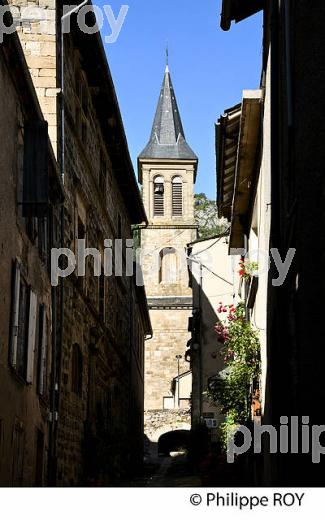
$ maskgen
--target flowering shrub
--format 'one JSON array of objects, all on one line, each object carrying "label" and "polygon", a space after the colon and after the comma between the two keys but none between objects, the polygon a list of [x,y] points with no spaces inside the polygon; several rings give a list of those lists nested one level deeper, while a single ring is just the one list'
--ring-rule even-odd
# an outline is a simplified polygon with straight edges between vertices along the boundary
[{"label": "flowering shrub", "polygon": [[237,425],[244,423],[250,419],[250,390],[253,381],[260,377],[260,345],[257,331],[252,327],[251,323],[246,320],[244,304],[225,306],[220,302],[217,312],[226,314],[225,319],[221,321],[214,327],[219,341],[224,345],[221,351],[226,367],[209,381],[208,395],[221,406],[221,411],[226,415],[226,420],[221,429],[221,438],[226,441],[226,432],[233,432]]},{"label": "flowering shrub", "polygon": [[249,279],[258,272],[258,264],[259,263],[248,260],[241,260],[239,263],[240,269],[238,272],[241,278],[245,279],[245,280]]}]

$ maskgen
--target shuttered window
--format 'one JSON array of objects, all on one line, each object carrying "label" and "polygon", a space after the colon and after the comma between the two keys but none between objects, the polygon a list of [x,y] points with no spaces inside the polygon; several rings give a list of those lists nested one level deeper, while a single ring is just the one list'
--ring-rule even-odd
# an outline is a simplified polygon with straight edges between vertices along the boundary
[{"label": "shuttered window", "polygon": [[175,216],[182,216],[183,212],[183,190],[182,179],[179,177],[174,177],[172,181],[172,215]]},{"label": "shuttered window", "polygon": [[37,297],[35,293],[30,289],[29,304],[29,313],[28,330],[27,349],[26,372],[26,379],[27,383],[32,384],[34,375],[34,365],[35,351],[36,331],[37,309]]},{"label": "shuttered window", "polygon": [[33,377],[36,331],[37,309],[37,296],[28,286],[22,275],[19,263],[16,261],[13,265],[12,288],[11,325],[9,351],[9,361],[11,366],[15,369],[17,373],[29,383],[32,383]]},{"label": "shuttered window", "polygon": [[9,359],[10,365],[15,369],[17,365],[17,354],[18,340],[19,318],[19,307],[20,285],[20,266],[17,260],[13,263],[12,280],[12,293],[11,316],[10,345],[9,346]]},{"label": "shuttered window", "polygon": [[154,181],[154,216],[164,216],[164,181],[163,177],[156,177]]},{"label": "shuttered window", "polygon": [[34,121],[25,123],[24,132],[24,148],[23,171],[23,217],[43,217],[47,215],[48,208],[49,190],[48,152],[48,125],[46,121]]},{"label": "shuttered window", "polygon": [[45,394],[46,388],[46,376],[47,354],[47,325],[46,306],[43,304],[39,306],[39,340],[38,363],[38,392],[41,396]]}]

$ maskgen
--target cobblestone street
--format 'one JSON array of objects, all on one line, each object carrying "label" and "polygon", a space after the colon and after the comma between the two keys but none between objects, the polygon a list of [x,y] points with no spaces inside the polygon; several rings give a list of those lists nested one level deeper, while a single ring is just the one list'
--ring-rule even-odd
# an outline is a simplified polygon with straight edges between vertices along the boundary
[{"label": "cobblestone street", "polygon": [[201,480],[192,468],[185,453],[180,452],[178,453],[174,453],[170,456],[158,457],[153,457],[145,463],[144,473],[141,477],[135,478],[131,483],[127,483],[128,486],[135,487],[196,487],[201,486]]}]

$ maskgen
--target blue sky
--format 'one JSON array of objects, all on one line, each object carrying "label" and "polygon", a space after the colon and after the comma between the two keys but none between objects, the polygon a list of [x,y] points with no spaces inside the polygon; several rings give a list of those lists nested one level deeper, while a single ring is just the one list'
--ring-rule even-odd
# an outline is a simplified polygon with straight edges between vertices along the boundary
[{"label": "blue sky", "polygon": [[[102,0],[96,5],[110,4],[116,17],[123,3],[130,6],[117,42],[113,44],[104,44],[118,97],[135,171],[137,167],[136,158],[148,141],[165,68],[165,47],[168,40],[170,70],[188,143],[199,157],[199,171],[195,192],[204,192],[211,198],[215,199],[215,154],[214,143],[215,137],[214,124],[218,116],[227,108],[239,102],[243,89],[258,88],[260,79],[262,54],[262,18],[259,14],[232,27],[229,32],[223,32],[219,27],[221,0],[112,0],[108,2]],[[102,36],[111,34],[107,20],[102,30]]]}]

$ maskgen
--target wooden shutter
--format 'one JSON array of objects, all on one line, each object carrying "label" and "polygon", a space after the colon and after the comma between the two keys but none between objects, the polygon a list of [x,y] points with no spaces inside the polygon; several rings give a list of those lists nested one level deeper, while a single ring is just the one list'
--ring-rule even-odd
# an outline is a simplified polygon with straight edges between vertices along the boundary
[{"label": "wooden shutter", "polygon": [[30,385],[33,381],[35,348],[36,332],[37,305],[37,297],[35,293],[30,289],[30,296],[29,317],[28,332],[27,355],[26,380]]},{"label": "wooden shutter", "polygon": [[43,303],[40,307],[39,320],[39,362],[38,385],[38,393],[43,396],[45,389],[46,365],[47,361],[47,324],[46,307]]},{"label": "wooden shutter", "polygon": [[181,182],[177,182],[172,184],[172,212],[173,216],[182,216],[183,212],[183,203],[182,184]]},{"label": "wooden shutter", "polygon": [[11,316],[11,328],[10,335],[9,356],[9,360],[12,367],[16,369],[17,361],[17,342],[18,338],[19,318],[19,308],[20,286],[20,266],[17,260],[13,261],[12,282],[12,293]]},{"label": "wooden shutter", "polygon": [[41,217],[46,216],[48,207],[49,187],[48,154],[48,125],[46,121],[34,121],[32,122],[27,122],[24,127],[24,152],[23,185],[23,204],[22,208],[24,217]]},{"label": "wooden shutter", "polygon": [[162,183],[155,183],[154,186],[154,216],[164,216],[164,184]]}]

